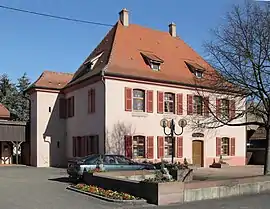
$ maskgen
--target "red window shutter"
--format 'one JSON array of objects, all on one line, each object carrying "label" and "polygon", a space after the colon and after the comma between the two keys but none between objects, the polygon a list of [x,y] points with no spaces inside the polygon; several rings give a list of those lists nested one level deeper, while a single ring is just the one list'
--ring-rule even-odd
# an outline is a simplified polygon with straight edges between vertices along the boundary
[{"label": "red window shutter", "polygon": [[210,113],[209,108],[209,97],[204,97],[204,116],[209,116],[209,111]]},{"label": "red window shutter", "polygon": [[81,141],[82,141],[80,136],[78,137],[77,138],[77,143],[76,148],[77,146],[77,150],[76,153],[77,151],[77,156],[80,157],[82,157],[82,152]]},{"label": "red window shutter", "polygon": [[92,151],[91,137],[89,136],[86,137],[87,141],[87,155],[93,154]]},{"label": "red window shutter", "polygon": [[98,154],[99,152],[99,144],[98,139],[99,141],[98,135],[93,135],[95,136],[91,136],[91,146],[92,150],[91,150],[93,154]]},{"label": "red window shutter", "polygon": [[148,90],[147,93],[147,112],[149,113],[153,113],[153,91],[152,90]]},{"label": "red window shutter", "polygon": [[164,137],[162,136],[158,136],[158,158],[163,158],[164,156]]},{"label": "red window shutter", "polygon": [[179,136],[178,138],[177,136],[177,156],[178,158],[182,158],[183,156],[183,136]]},{"label": "red window shutter", "polygon": [[192,115],[193,113],[193,95],[187,95],[187,115]]},{"label": "red window shutter", "polygon": [[75,110],[74,103],[74,97],[73,95],[70,99],[70,106],[69,104],[70,112],[70,117],[73,117],[74,115]]},{"label": "red window shutter", "polygon": [[126,135],[124,139],[125,141],[125,156],[129,158],[132,158],[132,136],[128,136]]},{"label": "red window shutter", "polygon": [[87,156],[88,154],[88,137],[86,136],[84,136],[84,155]]},{"label": "red window shutter", "polygon": [[221,100],[220,99],[216,99],[216,117],[219,118],[221,117]]},{"label": "red window shutter", "polygon": [[90,92],[91,90],[90,96],[91,96],[90,100],[91,98],[91,110],[90,108],[91,113],[94,113],[95,111],[95,89],[91,89]]},{"label": "red window shutter", "polygon": [[235,156],[235,139],[233,136],[230,140],[230,156]]},{"label": "red window shutter", "polygon": [[89,90],[88,93],[88,113],[91,113],[91,90]]},{"label": "red window shutter", "polygon": [[132,111],[132,89],[127,87],[125,87],[125,111]]},{"label": "red window shutter", "polygon": [[231,100],[230,103],[230,119],[231,119],[235,118],[235,111],[236,107],[235,104],[235,100]]},{"label": "red window shutter", "polygon": [[59,117],[62,119],[66,118],[66,100],[64,98],[60,98],[59,103]]},{"label": "red window shutter", "polygon": [[163,92],[158,91],[157,94],[157,112],[159,113],[163,113],[164,105],[164,98],[163,98],[164,96]]},{"label": "red window shutter", "polygon": [[67,109],[67,117],[70,117],[71,113],[71,112],[70,109],[71,111],[71,107],[70,104],[71,106],[70,102],[71,100],[69,97],[66,101]]},{"label": "red window shutter", "polygon": [[182,115],[183,113],[183,94],[177,94],[177,113],[178,115]]},{"label": "red window shutter", "polygon": [[154,149],[154,137],[152,136],[148,136],[147,139],[147,158],[149,159],[153,159],[154,157],[154,152],[153,154],[154,150],[153,147]]},{"label": "red window shutter", "polygon": [[77,155],[76,150],[77,150],[76,145],[76,137],[73,137],[73,157],[76,157],[76,153]]},{"label": "red window shutter", "polygon": [[221,154],[221,138],[220,137],[216,137],[216,156],[220,156]]}]

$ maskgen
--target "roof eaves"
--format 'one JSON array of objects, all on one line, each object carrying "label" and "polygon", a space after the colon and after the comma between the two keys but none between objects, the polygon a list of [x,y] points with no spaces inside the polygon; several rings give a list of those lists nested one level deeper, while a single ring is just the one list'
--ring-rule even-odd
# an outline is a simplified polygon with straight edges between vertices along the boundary
[{"label": "roof eaves", "polygon": [[212,87],[204,85],[199,85],[188,83],[181,82],[177,81],[165,80],[153,78],[147,77],[137,76],[124,74],[112,72],[104,72],[104,76],[109,76],[123,78],[138,80],[154,82],[156,82],[168,84],[178,85],[195,88],[205,89],[209,90],[213,90],[221,92],[234,93],[240,93],[236,91],[231,91],[221,90],[223,89],[218,90]]},{"label": "roof eaves", "polygon": [[49,87],[41,86],[31,85],[31,86],[27,88],[24,92],[24,94],[28,92],[33,89],[39,89],[54,90],[59,91],[63,89],[65,87],[61,88],[57,88]]},{"label": "roof eaves", "polygon": [[90,76],[87,76],[83,79],[79,80],[75,80],[75,81],[68,84],[60,90],[64,90],[79,84],[89,79],[90,78],[97,76],[102,75],[104,74],[102,70],[100,71],[99,71],[95,73]]}]

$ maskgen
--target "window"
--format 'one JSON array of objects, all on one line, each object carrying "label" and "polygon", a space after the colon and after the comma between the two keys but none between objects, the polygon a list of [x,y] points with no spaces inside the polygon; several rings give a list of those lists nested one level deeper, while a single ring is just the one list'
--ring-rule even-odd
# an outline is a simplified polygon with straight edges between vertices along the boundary
[{"label": "window", "polygon": [[221,102],[221,115],[224,117],[228,118],[229,116],[229,100],[225,99],[222,99]]},{"label": "window", "polygon": [[73,96],[67,99],[67,116],[69,117],[73,117],[74,115],[74,96]]},{"label": "window", "polygon": [[194,96],[194,114],[202,115],[203,111],[203,97],[201,96]]},{"label": "window", "polygon": [[164,154],[165,158],[171,157],[172,155],[172,138],[170,137],[165,137],[164,150]]},{"label": "window", "polygon": [[115,156],[115,158],[118,164],[130,165],[129,164],[133,162],[127,158],[126,158],[122,156]]},{"label": "window", "polygon": [[87,60],[84,64],[90,69],[88,70],[92,70],[99,59],[103,54],[103,52],[99,54],[95,57],[90,60]]},{"label": "window", "polygon": [[144,112],[145,110],[145,94],[144,90],[136,89],[134,89],[133,92],[133,110],[135,111],[139,111]]},{"label": "window", "polygon": [[160,63],[151,62],[151,68],[155,71],[159,71],[160,69]]},{"label": "window", "polygon": [[98,139],[98,135],[95,136],[91,135],[93,136],[82,136],[73,137],[73,156],[76,157],[82,157],[87,156],[93,154],[98,154],[99,146]]},{"label": "window", "polygon": [[143,136],[134,136],[133,139],[133,157],[136,158],[144,158],[145,156],[145,137]]},{"label": "window", "polygon": [[159,71],[160,69],[160,64],[164,62],[165,61],[161,59],[161,58],[154,54],[146,52],[141,52],[141,54],[144,59],[145,63],[151,67],[154,71]]},{"label": "window", "polygon": [[108,156],[105,156],[103,160],[104,164],[116,164],[116,162],[114,156],[106,155]]},{"label": "window", "polygon": [[195,76],[198,78],[202,78],[203,76],[203,75],[202,71],[200,71],[196,70],[195,72]]},{"label": "window", "polygon": [[169,113],[175,113],[175,95],[172,93],[165,93],[164,96],[164,112]]},{"label": "window", "polygon": [[221,138],[221,155],[229,155],[229,139],[230,138],[225,137]]}]

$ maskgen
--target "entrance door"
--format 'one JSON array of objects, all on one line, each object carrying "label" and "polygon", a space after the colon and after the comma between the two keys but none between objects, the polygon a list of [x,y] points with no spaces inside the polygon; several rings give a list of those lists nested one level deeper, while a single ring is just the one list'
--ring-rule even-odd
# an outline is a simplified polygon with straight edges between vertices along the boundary
[{"label": "entrance door", "polygon": [[198,140],[194,140],[192,143],[192,157],[193,165],[199,166],[202,167],[204,166],[203,157],[204,159],[203,152],[203,141]]}]

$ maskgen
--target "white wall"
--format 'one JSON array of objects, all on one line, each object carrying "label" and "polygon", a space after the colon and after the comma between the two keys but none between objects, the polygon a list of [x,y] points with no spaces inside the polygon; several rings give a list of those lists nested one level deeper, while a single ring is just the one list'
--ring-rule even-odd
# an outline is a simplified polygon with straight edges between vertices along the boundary
[{"label": "white wall", "polygon": [[[31,154],[32,164],[39,167],[47,167],[54,166],[56,167],[64,165],[66,161],[65,156],[65,121],[59,118],[59,94],[50,92],[37,92],[31,95]],[[60,147],[57,146],[58,140]]]}]

